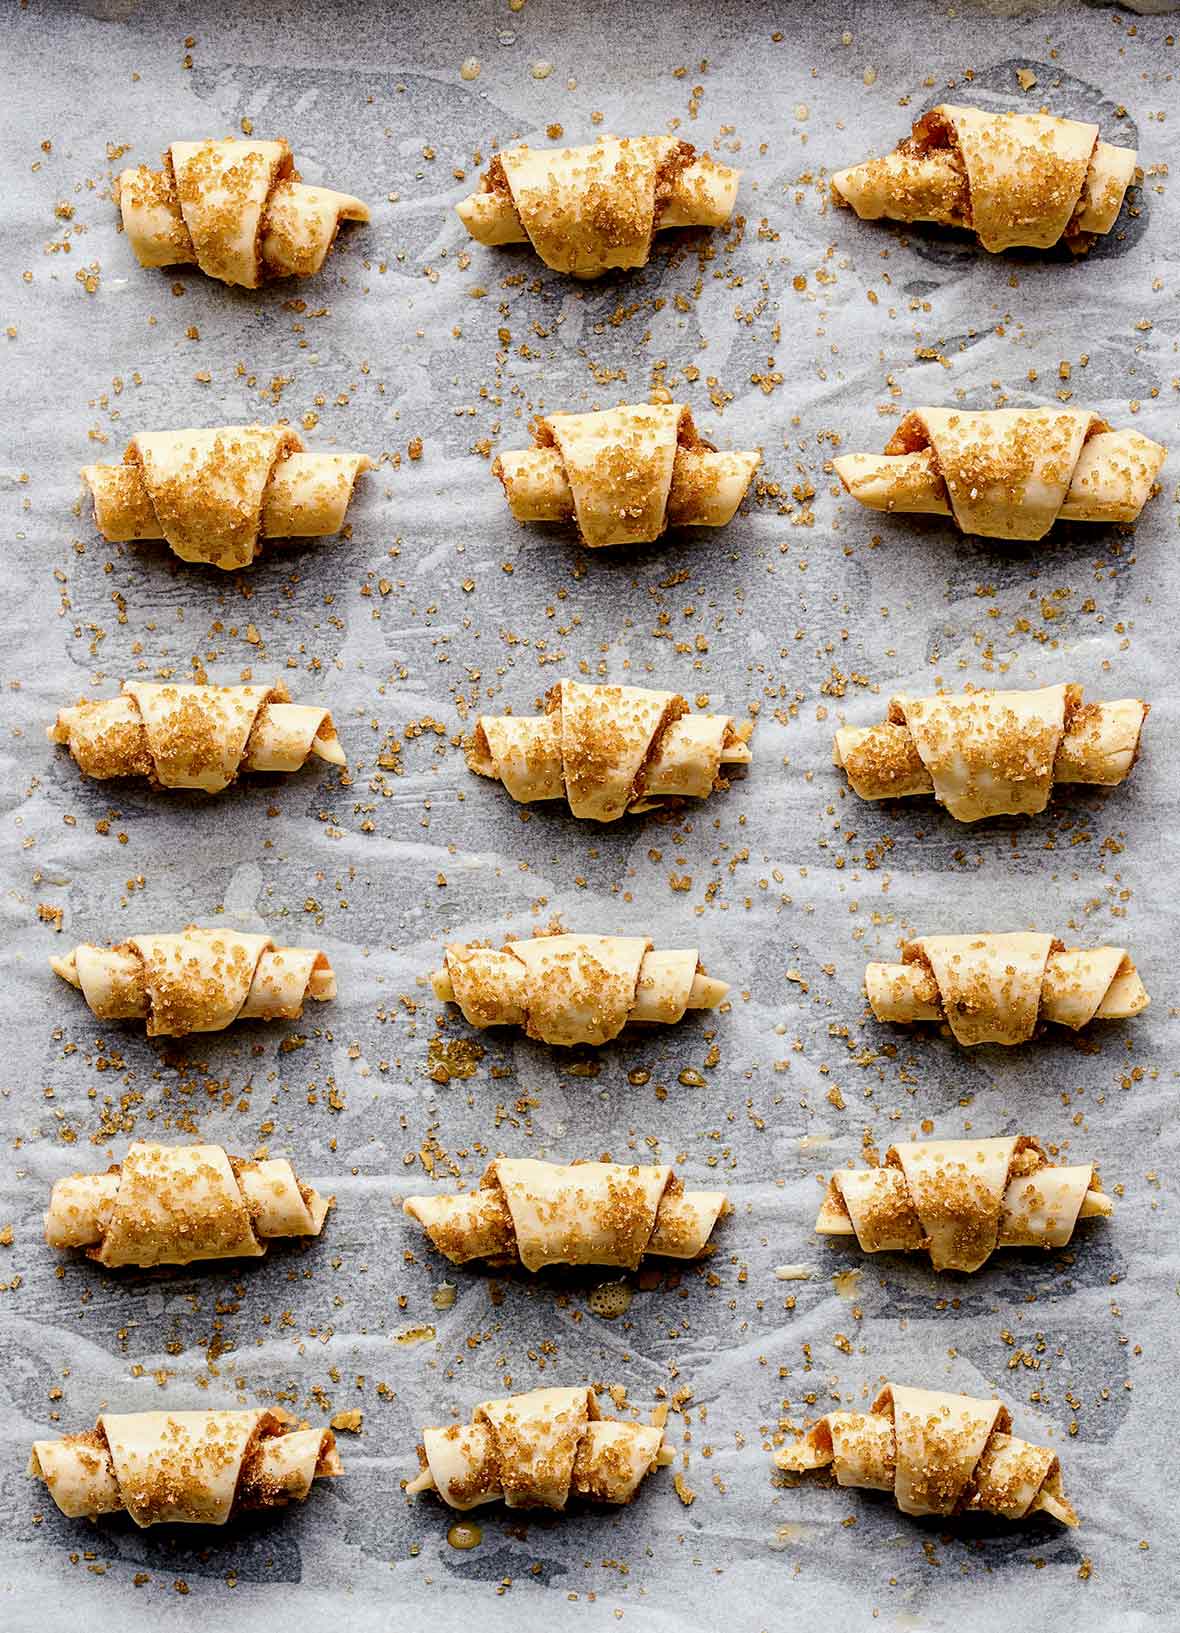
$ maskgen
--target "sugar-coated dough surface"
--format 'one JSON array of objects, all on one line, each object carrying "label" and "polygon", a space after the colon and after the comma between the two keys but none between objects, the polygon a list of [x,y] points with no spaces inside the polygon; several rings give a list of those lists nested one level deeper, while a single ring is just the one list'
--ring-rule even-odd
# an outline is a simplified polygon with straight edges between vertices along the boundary
[{"label": "sugar-coated dough surface", "polygon": [[1123,947],[1067,948],[1048,934],[1011,932],[916,938],[903,944],[901,963],[872,962],[866,967],[865,982],[870,1003],[877,1020],[901,1023],[945,1019],[957,1041],[968,1046],[981,1043],[1020,1044],[1032,1037],[1040,1020],[1079,1029],[1095,1019],[1125,1019],[1142,1012],[1150,1001],[1131,957]]},{"label": "sugar-coated dough surface", "polygon": [[778,1468],[794,1473],[832,1466],[838,1485],[892,1491],[899,1510],[916,1517],[982,1511],[1016,1520],[1043,1510],[1072,1528],[1078,1517],[1064,1495],[1057,1457],[1050,1450],[1012,1437],[1010,1415],[1001,1402],[889,1383],[881,1391],[868,1411],[839,1410],[827,1413],[793,1443],[774,1454]]},{"label": "sugar-coated dough surface", "polygon": [[1077,252],[1113,228],[1135,171],[1137,152],[1100,141],[1098,125],[1037,112],[1000,112],[944,103],[924,114],[894,152],[837,173],[832,179],[833,195],[863,218],[934,222],[974,231],[983,247],[994,253],[1017,246],[1048,248],[1062,240]]},{"label": "sugar-coated dough surface", "polygon": [[146,777],[156,786],[220,792],[235,780],[240,770],[294,772],[313,756],[340,767],[346,763],[329,709],[291,703],[285,685],[227,685],[126,681],[119,696],[106,700],[83,700],[62,710],[46,734],[50,741],[67,746],[82,773],[93,778]]},{"label": "sugar-coated dough surface", "polygon": [[480,188],[456,207],[471,236],[488,246],[528,241],[548,267],[581,278],[595,278],[610,269],[640,267],[649,259],[653,235],[661,227],[720,226],[730,219],[736,198],[740,172],[704,154],[698,156],[691,144],[670,136],[605,137],[585,146],[544,149],[517,146],[498,154],[481,179]]},{"label": "sugar-coated dough surface", "polygon": [[1070,1241],[1079,1218],[1107,1218],[1114,1208],[1098,1184],[1092,1163],[1054,1166],[1037,1140],[1026,1135],[1004,1137],[898,1143],[890,1147],[881,1166],[865,1169],[839,1169],[832,1175],[815,1224],[817,1233],[829,1236],[854,1236],[863,1251],[928,1251],[934,1269],[973,1272],[983,1266],[997,1248],[1025,1246],[1063,1247]]},{"label": "sugar-coated dough surface", "polygon": [[162,538],[181,560],[208,564],[229,572],[249,566],[260,552],[264,538],[323,537],[341,531],[357,475],[371,466],[364,454],[307,452],[299,436],[286,427],[253,425],[139,434],[129,442],[121,465],[88,464],[81,473],[93,500],[98,530],[111,542]]},{"label": "sugar-coated dough surface", "polygon": [[671,1458],[664,1446],[662,1412],[652,1424],[602,1418],[593,1389],[581,1386],[544,1388],[483,1403],[475,1408],[470,1424],[425,1428],[420,1453],[422,1473],[406,1487],[410,1495],[433,1488],[447,1505],[462,1510],[501,1500],[510,1508],[564,1509],[571,1495],[614,1504],[629,1503],[648,1472]]},{"label": "sugar-coated dough surface", "polygon": [[574,816],[607,823],[676,798],[706,798],[718,783],[723,768],[750,763],[749,725],[738,726],[729,715],[692,715],[684,698],[674,693],[631,686],[593,685],[566,679],[550,690],[544,716],[479,716],[466,758],[471,771],[501,781],[514,799],[525,802],[566,797]]},{"label": "sugar-coated dough surface", "polygon": [[369,208],[359,199],[327,188],[307,186],[298,178],[290,150],[285,140],[228,140],[174,142],[165,154],[159,172],[143,165],[122,171],[118,181],[118,196],[123,226],[139,262],[151,268],[195,262],[206,275],[231,285],[255,288],[269,278],[312,275],[320,270],[343,220],[368,222]]},{"label": "sugar-coated dough surface", "polygon": [[929,407],[914,409],[902,420],[881,455],[854,453],[836,457],[832,464],[846,491],[871,510],[898,513],[952,514],[964,533],[1009,540],[1035,541],[1043,538],[1058,519],[1106,524],[1134,522],[1151,496],[1168,450],[1135,430],[1115,431],[1091,411],[1047,407],[980,411]]},{"label": "sugar-coated dough surface", "polygon": [[503,948],[456,944],[447,947],[442,968],[432,975],[433,992],[440,1001],[456,1001],[468,1023],[478,1027],[518,1025],[531,1036],[553,1045],[601,1044],[617,1036],[629,1021],[675,1025],[689,1009],[715,1008],[725,998],[729,986],[704,974],[697,949],[655,950],[645,938],[559,933],[506,943]]},{"label": "sugar-coated dough surface", "polygon": [[67,955],[49,960],[54,972],[81,991],[93,1013],[102,1020],[146,1019],[148,1035],[185,1036],[192,1033],[220,1031],[238,1019],[296,1019],[306,999],[327,1000],[336,997],[336,978],[326,954],[318,948],[277,947],[268,935],[191,926],[179,933],[134,936],[113,948],[81,943]]},{"label": "sugar-coated dough surface", "polygon": [[222,1525],[244,1510],[277,1507],[306,1499],[314,1480],[342,1473],[331,1430],[302,1429],[287,1413],[270,1409],[155,1411],[128,1414],[102,1413],[94,1429],[58,1439],[34,1441],[27,1473],[44,1481],[59,1509],[70,1518],[92,1517],[125,1509],[140,1528],[159,1523]]},{"label": "sugar-coated dough surface", "polygon": [[1084,704],[1080,686],[1058,685],[1031,691],[983,691],[957,695],[941,693],[930,697],[896,696],[890,702],[886,721],[876,727],[841,727],[835,735],[832,761],[846,772],[851,788],[863,799],[884,799],[933,793],[955,819],[970,822],[1005,814],[1035,814],[1046,808],[1055,782],[1115,785],[1127,778],[1138,756],[1141,730],[1149,707],[1138,698]]},{"label": "sugar-coated dough surface", "polygon": [[54,1248],[84,1248],[89,1256],[107,1267],[187,1264],[203,1260],[262,1256],[271,1237],[320,1234],[330,1204],[311,1187],[301,1184],[287,1159],[246,1160],[228,1156],[221,1146],[205,1144],[171,1146],[137,1140],[120,1162],[104,1173],[77,1173],[55,1183],[45,1218],[45,1241]]},{"label": "sugar-coated dough surface", "polygon": [[762,458],[758,451],[719,453],[700,438],[687,405],[652,403],[579,414],[555,413],[537,418],[532,427],[536,446],[531,450],[501,452],[494,466],[514,514],[521,522],[575,520],[583,542],[592,548],[657,540],[669,526],[723,526],[732,519]]},{"label": "sugar-coated dough surface", "polygon": [[686,1191],[668,1166],[590,1162],[562,1165],[531,1159],[498,1159],[489,1164],[478,1190],[459,1194],[410,1197],[402,1206],[426,1231],[433,1245],[455,1264],[478,1259],[520,1263],[532,1272],[554,1264],[619,1266],[634,1269],[647,1253],[681,1259],[699,1258],[726,1203],[723,1191]]}]

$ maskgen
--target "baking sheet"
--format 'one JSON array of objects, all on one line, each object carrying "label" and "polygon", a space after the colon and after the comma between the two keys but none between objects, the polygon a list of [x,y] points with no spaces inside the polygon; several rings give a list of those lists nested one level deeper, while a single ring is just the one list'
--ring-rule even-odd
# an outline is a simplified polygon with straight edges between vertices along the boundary
[{"label": "baking sheet", "polygon": [[[3,130],[5,671],[3,814],[5,1036],[0,1271],[0,1620],[7,1628],[341,1620],[361,1630],[416,1616],[506,1629],[564,1617],[590,1625],[763,1628],[805,1616],[828,1627],[1159,1626],[1175,1597],[1175,1095],[1175,473],[1134,532],[1063,528],[1044,546],[994,550],[933,523],[873,519],[833,492],[834,448],[880,447],[904,406],[1070,400],[1172,441],[1176,398],[1175,21],[1106,8],[898,5],[398,5],[33,4],[6,15]],[[825,172],[892,146],[923,107],[948,96],[1099,118],[1106,138],[1139,144],[1147,178],[1131,216],[1087,258],[985,255],[951,235],[864,225],[826,205]],[[456,1271],[453,1309],[434,1307],[445,1268],[399,1214],[403,1195],[477,1174],[492,1152],[671,1159],[690,1181],[723,1180],[736,1207],[709,1265],[634,1287],[626,1317],[603,1321],[586,1302],[603,1274],[528,1282]],[[1071,790],[1040,819],[958,827],[927,804],[900,810],[857,803],[827,763],[833,725],[877,718],[890,691],[1000,679],[1010,686],[1079,679],[1096,695],[1150,698],[1146,751],[1129,784],[1107,795]],[[33,1437],[89,1425],[97,1411],[275,1400],[313,1419],[360,1406],[363,1433],[340,1438],[348,1473],[299,1508],[214,1534],[71,1524],[22,1472]],[[162,549],[106,546],[78,502],[77,468],[144,429],[274,418],[317,416],[308,442],[385,456],[357,490],[350,538],[275,550],[241,578],[180,567]],[[816,1243],[817,1172],[917,1132],[1028,1131],[1101,1166],[1119,1213],[1054,1259],[1011,1253],[969,1281]],[[758,723],[751,773],[698,811],[596,831],[470,778],[456,744],[479,706],[527,708],[563,671],[670,685]],[[666,129],[742,165],[744,230],[676,241],[643,272],[577,288],[525,253],[472,246],[449,206],[473,184],[492,140]],[[765,448],[762,495],[726,532],[587,557],[560,531],[517,528],[488,469],[488,449],[525,445],[532,412],[643,398],[658,384],[685,401],[720,446]],[[909,1522],[880,1497],[773,1480],[769,1454],[784,1421],[869,1392],[881,1376],[1005,1397],[1022,1432],[1058,1447],[1082,1528]],[[671,1432],[691,1506],[658,1474],[630,1509],[553,1518],[480,1512],[481,1546],[455,1551],[442,1506],[402,1496],[419,1429],[500,1390],[508,1380],[624,1382],[637,1405],[677,1397]],[[338,1203],[322,1242],[242,1266],[114,1277],[48,1253],[39,1221],[53,1179],[119,1157],[133,1135],[195,1137],[287,1155]],[[108,197],[112,173],[177,139],[238,130],[291,137],[304,175],[369,197],[373,225],[345,233],[322,278],[251,294],[135,266]],[[690,942],[735,989],[732,1012],[571,1056],[486,1034],[471,1076],[466,1028],[423,984],[446,939],[529,930],[552,920]],[[212,802],[87,783],[42,734],[58,705],[124,675],[275,676],[334,709],[353,774],[256,780]],[[893,1034],[865,1019],[861,970],[907,932],[1029,926],[1131,946],[1155,1001],[1136,1023],[1006,1053]],[[340,1000],[292,1025],[248,1025],[180,1047],[98,1024],[44,963],[72,943],[207,920],[218,912],[242,927],[323,943],[340,972]],[[775,1280],[784,1262],[813,1266],[810,1282]]]}]

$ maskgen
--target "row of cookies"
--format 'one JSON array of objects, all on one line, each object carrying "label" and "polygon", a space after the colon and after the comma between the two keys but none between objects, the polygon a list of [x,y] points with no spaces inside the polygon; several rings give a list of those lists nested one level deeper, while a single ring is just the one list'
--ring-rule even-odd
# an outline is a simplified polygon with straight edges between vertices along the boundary
[{"label": "row of cookies", "polygon": [[[897,154],[836,178],[836,193],[864,215],[971,224],[987,248],[1062,240],[1077,246],[1114,225],[1135,157],[1098,141],[1093,127],[943,107],[926,116]],[[1003,537],[1041,537],[1055,519],[1132,520],[1149,494],[1163,454],[1143,438],[1129,446],[1094,415],[971,423],[921,410],[876,464],[838,471],[851,492],[877,508],[952,512],[963,525]],[[32,1464],[67,1513],[99,1513],[126,1506],[138,1521],[212,1519],[305,1496],[316,1476],[340,1472],[330,1432],[295,1429],[274,1412],[104,1415],[92,1432],[35,1447]],[[667,137],[547,154],[501,154],[460,212],[473,235],[490,244],[529,239],[549,264],[582,277],[646,261],[656,227],[723,223],[733,208],[737,174]],[[100,528],[112,538],[163,537],[185,558],[243,566],[263,539],[339,528],[361,460],[274,474],[305,455],[279,429],[137,438],[124,470],[92,479]],[[212,275],[253,288],[265,277],[318,270],[342,219],[365,219],[360,201],[302,186],[284,144],[176,144],[161,171],[125,174],[120,189],[124,223],[145,264],[195,262]],[[497,467],[515,513],[528,520],[576,519],[587,544],[655,538],[669,520],[726,521],[754,472],[751,454],[710,461],[686,410],[663,405],[540,426],[536,450]],[[1001,1404],[887,1386],[868,1413],[830,1413],[778,1461],[789,1468],[834,1464],[840,1482],[892,1488],[906,1512],[939,1514],[972,1507],[1018,1516],[1042,1508],[1073,1524],[1053,1453],[1014,1439]],[[685,727],[679,698],[623,695],[582,707],[562,689],[544,717],[480,722],[471,762],[522,799],[567,796],[575,813],[606,821],[671,797],[712,792],[723,766],[750,759],[740,728]],[[469,1425],[425,1431],[418,1490],[433,1487],[458,1508],[493,1499],[561,1507],[570,1491],[626,1502],[649,1469],[669,1460],[662,1425],[601,1420],[593,1391],[578,1387],[483,1403]],[[263,689],[228,706],[205,689],[128,687],[122,698],[65,712],[51,732],[95,776],[145,773],[164,786],[224,787],[240,769],[293,770],[312,753],[342,764],[330,718]],[[817,1229],[853,1230],[865,1246],[924,1246],[951,1265],[991,1209],[994,1244],[1105,1209],[1091,1169],[1071,1186],[1033,1141],[986,1142],[990,1188],[977,1182],[980,1151],[896,1150],[867,1187],[831,1185]],[[636,1212],[625,1177],[493,1166],[477,1198],[416,1199],[457,1256],[577,1263],[586,1219],[613,1222],[614,1257],[706,1239],[722,1203],[688,1203],[665,1169],[639,1182],[646,1206]],[[261,1251],[268,1221],[319,1231],[326,1207],[289,1169],[266,1175],[206,1148],[135,1148],[118,1170],[54,1197],[60,1240],[120,1263],[116,1242],[151,1240],[161,1216],[203,1199],[233,1239],[228,1252]],[[1013,724],[1039,746],[1032,774],[1014,777],[1022,810],[1042,809],[1054,779],[1100,758],[1109,783],[1131,769],[1145,709],[1112,746],[1101,722],[1091,752],[1059,760],[1082,697],[1063,686],[1056,707],[955,699],[959,744],[975,730],[991,741],[992,771],[1004,770]],[[887,744],[837,744],[836,757],[873,797],[928,791],[975,820],[979,762],[933,768],[939,731],[920,732],[921,699],[891,706]],[[150,972],[183,991],[192,950],[153,945],[78,950],[60,971],[85,989],[82,971],[154,1024]],[[292,961],[268,943],[246,951],[236,1013],[262,1013],[282,988],[328,997],[323,957],[300,949]],[[482,949],[451,958],[436,990],[449,997],[468,975],[473,1013],[533,1015],[513,951],[491,971]],[[960,1014],[966,949],[942,952],[943,993],[931,948],[897,968],[888,988],[913,1017]],[[201,493],[215,553],[201,557],[201,517],[176,505],[209,447],[244,451],[248,480]],[[626,750],[599,775],[576,720],[605,713],[669,765],[653,782]],[[983,987],[1035,986],[1034,1025],[1060,951],[1048,938],[1038,974],[1013,984],[1002,947],[987,948]],[[1054,184],[1029,228],[1019,152],[1049,140]],[[965,510],[962,451],[997,474],[985,501]],[[642,467],[630,504],[602,503],[606,472]],[[642,1011],[647,943],[625,955],[635,979],[621,1019]],[[948,1186],[966,1212],[960,1234],[945,1231]],[[1015,467],[1031,500],[1015,506],[1000,490]],[[1121,950],[1092,1014],[1128,973]],[[603,231],[603,195],[632,234]],[[1042,1196],[1046,1168],[1070,1194]],[[694,952],[678,979],[704,980]],[[182,1165],[153,1189],[152,1166]],[[535,1240],[542,1212],[556,1240]],[[249,997],[268,959],[257,1009]],[[657,992],[673,972],[648,973]],[[597,1209],[582,1194],[597,1179]]]}]

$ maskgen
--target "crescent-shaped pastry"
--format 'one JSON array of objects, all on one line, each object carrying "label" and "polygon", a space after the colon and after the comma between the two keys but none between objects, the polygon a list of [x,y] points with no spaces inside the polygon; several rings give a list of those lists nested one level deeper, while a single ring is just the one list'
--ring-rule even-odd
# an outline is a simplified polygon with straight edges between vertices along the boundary
[{"label": "crescent-shaped pastry", "polygon": [[195,263],[206,274],[227,284],[255,289],[268,279],[312,275],[321,269],[343,220],[368,222],[370,210],[360,198],[301,182],[286,140],[228,140],[176,142],[164,153],[160,171],[144,165],[124,170],[118,178],[117,193],[123,227],[141,266],[156,267]]},{"label": "crescent-shaped pastry", "polygon": [[609,269],[642,267],[649,259],[654,232],[665,228],[725,225],[733,211],[741,173],[674,137],[648,136],[621,138],[603,136],[591,145],[538,150],[522,145],[495,155],[477,190],[455,207],[471,237],[488,246],[529,242],[548,267],[581,278],[596,278]]},{"label": "crescent-shaped pastry", "polygon": [[496,1264],[519,1264],[534,1272],[552,1265],[597,1265],[636,1269],[646,1254],[689,1260],[701,1256],[726,1202],[723,1191],[686,1191],[670,1166],[589,1162],[561,1165],[536,1160],[498,1158],[488,1166],[476,1191],[453,1195],[409,1197],[402,1210],[424,1228],[434,1246],[455,1265],[481,1258]]},{"label": "crescent-shaped pastry", "polygon": [[443,967],[431,974],[432,989],[439,1002],[457,1002],[468,1024],[479,1027],[518,1025],[531,1037],[552,1045],[602,1044],[618,1036],[629,1021],[674,1024],[689,1010],[713,1009],[725,998],[729,986],[704,974],[696,948],[655,950],[646,938],[561,933],[510,942],[500,949],[476,945],[451,945],[445,950]]},{"label": "crescent-shaped pastry", "polygon": [[1113,787],[1127,779],[1138,757],[1141,731],[1149,707],[1139,698],[1084,704],[1080,685],[1061,684],[1030,691],[985,691],[917,697],[898,695],[890,700],[886,721],[870,728],[843,726],[834,736],[833,763],[845,771],[853,791],[864,800],[876,800],[932,794],[954,819],[968,823],[1004,814],[1037,814],[1047,807],[1055,782]]},{"label": "crescent-shaped pastry", "polygon": [[836,202],[851,206],[862,219],[934,222],[974,232],[985,249],[995,253],[1016,246],[1047,248],[1062,240],[1077,253],[1114,227],[1136,169],[1137,151],[1100,141],[1097,124],[1041,114],[1003,113],[943,104],[924,114],[894,152],[834,174],[831,185]]},{"label": "crescent-shaped pastry", "polygon": [[1077,1031],[1096,1019],[1125,1019],[1140,1014],[1151,1002],[1130,956],[1123,947],[1069,948],[1047,933],[1014,932],[923,937],[903,943],[901,963],[868,963],[864,983],[875,1018],[883,1022],[945,1021],[959,1044],[997,1043],[1011,1046],[1029,1041],[1041,1021],[1056,1023]]},{"label": "crescent-shaped pastry", "polygon": [[536,446],[527,450],[501,452],[492,467],[501,482],[514,516],[521,522],[576,522],[582,541],[590,548],[656,541],[669,527],[724,526],[732,519],[762,458],[758,451],[719,452],[698,436],[690,409],[685,404],[620,405],[609,410],[578,414],[559,413],[538,417],[531,426]]},{"label": "crescent-shaped pastry", "polygon": [[567,679],[554,686],[546,698],[546,712],[539,716],[479,716],[466,756],[471,771],[502,782],[511,797],[521,803],[565,798],[574,816],[603,823],[649,810],[681,797],[705,798],[717,788],[728,786],[721,771],[752,761],[748,742],[754,723],[736,724],[730,715],[692,714],[685,699],[672,692],[628,686],[587,684]]},{"label": "crescent-shaped pastry", "polygon": [[571,1494],[605,1503],[628,1504],[649,1471],[673,1462],[672,1450],[664,1442],[665,1407],[657,1408],[651,1424],[602,1418],[592,1387],[542,1388],[477,1405],[468,1424],[425,1428],[418,1451],[421,1473],[404,1487],[409,1496],[433,1489],[452,1508],[464,1510],[502,1499],[509,1508],[564,1509]]},{"label": "crescent-shaped pastry", "polygon": [[220,685],[125,681],[119,696],[105,700],[82,700],[61,710],[46,735],[51,742],[66,745],[83,774],[99,780],[123,777],[146,777],[154,786],[166,789],[200,789],[211,794],[225,790],[241,770],[290,773],[301,769],[311,756],[344,768],[346,760],[328,708],[291,703],[285,685]]},{"label": "crescent-shaped pastry", "polygon": [[319,1236],[331,1202],[300,1182],[287,1159],[250,1160],[229,1156],[221,1146],[201,1144],[172,1146],[138,1141],[130,1146],[124,1159],[103,1173],[78,1173],[55,1182],[45,1220],[45,1241],[56,1249],[80,1248],[105,1268],[185,1265],[204,1260],[263,1256],[271,1237]]},{"label": "crescent-shaped pastry", "polygon": [[277,947],[269,936],[230,929],[190,926],[180,933],[138,935],[112,947],[80,943],[68,955],[48,960],[55,973],[81,991],[92,1012],[101,1020],[145,1019],[147,1035],[181,1037],[192,1033],[220,1031],[239,1019],[298,1019],[307,998],[325,1002],[336,997],[336,977],[326,953],[317,948]]},{"label": "crescent-shaped pastry", "polygon": [[261,553],[263,539],[322,537],[340,532],[358,474],[372,467],[368,457],[359,454],[307,452],[299,436],[287,427],[254,425],[139,434],[130,441],[120,465],[89,464],[81,472],[92,496],[97,528],[109,542],[164,539],[181,560],[208,564],[229,571],[245,568]]},{"label": "crescent-shaped pastry", "polygon": [[952,515],[963,533],[1008,540],[1036,541],[1045,536],[1057,519],[1109,524],[1135,522],[1153,491],[1168,450],[1133,430],[1115,431],[1091,411],[1049,408],[978,411],[929,407],[913,410],[901,422],[881,455],[855,453],[834,458],[833,466],[846,491],[861,504],[875,511]]},{"label": "crescent-shaped pastry", "polygon": [[933,1269],[976,1272],[998,1248],[1040,1246],[1059,1249],[1070,1241],[1078,1220],[1111,1217],[1114,1204],[1102,1191],[1093,1164],[1052,1165],[1038,1141],[1028,1136],[899,1143],[890,1147],[881,1166],[861,1170],[841,1169],[832,1175],[815,1224],[818,1235],[855,1237],[860,1248],[867,1253],[928,1251]]},{"label": "crescent-shaped pastry", "polygon": [[279,1507],[306,1499],[315,1480],[343,1473],[332,1430],[297,1427],[293,1416],[279,1409],[229,1410],[155,1411],[126,1414],[102,1413],[93,1430],[34,1443],[27,1473],[45,1482],[57,1507],[69,1518],[93,1518],[125,1509],[140,1528],[159,1523],[220,1525],[248,1510]]},{"label": "crescent-shaped pastry", "polygon": [[838,1485],[891,1492],[900,1511],[915,1516],[986,1512],[1017,1521],[1042,1510],[1071,1528],[1079,1524],[1076,1513],[1064,1495],[1058,1458],[1051,1450],[1011,1436],[1011,1415],[1001,1402],[887,1383],[867,1411],[840,1410],[827,1413],[791,1445],[778,1450],[773,1460],[780,1469],[800,1473],[832,1465]]}]

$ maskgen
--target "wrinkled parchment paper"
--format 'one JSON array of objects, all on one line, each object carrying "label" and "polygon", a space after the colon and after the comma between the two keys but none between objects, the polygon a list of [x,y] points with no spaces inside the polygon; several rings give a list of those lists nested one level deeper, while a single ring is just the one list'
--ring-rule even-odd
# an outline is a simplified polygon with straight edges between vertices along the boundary
[{"label": "wrinkled parchment paper", "polygon": [[[4,985],[0,1293],[0,1623],[10,1629],[77,1627],[524,1625],[777,1628],[1156,1627],[1170,1620],[1175,1572],[1176,1098],[1176,472],[1133,532],[1066,527],[1043,546],[994,549],[935,522],[874,518],[840,496],[825,464],[838,448],[878,448],[909,405],[1074,402],[1174,442],[1177,363],[1174,21],[1103,9],[906,5],[383,5],[33,4],[5,16],[4,361]],[[1146,185],[1091,256],[986,255],[955,235],[864,224],[827,204],[826,173],[893,145],[920,110],[947,96],[1086,116],[1140,151]],[[1152,700],[1143,761],[1116,792],[1070,790],[1040,819],[958,827],[927,803],[861,805],[828,763],[833,725],[877,719],[891,690],[1059,681]],[[692,1182],[723,1181],[736,1207],[705,1266],[635,1278],[624,1317],[593,1313],[605,1272],[530,1281],[448,1269],[399,1212],[405,1194],[474,1180],[495,1152],[669,1160]],[[314,1422],[360,1407],[363,1431],[340,1436],[347,1472],[300,1507],[214,1533],[69,1523],[23,1471],[31,1439],[89,1425],[98,1411],[280,1401]],[[317,447],[360,447],[383,461],[358,487],[350,537],[277,548],[238,578],[180,566],[162,547],[105,545],[78,499],[78,467],[118,456],[133,431],[285,416]],[[1100,1168],[1118,1214],[1059,1255],[1007,1254],[970,1280],[816,1241],[817,1175],[859,1157],[866,1129],[881,1150],[895,1137],[1027,1131]],[[526,709],[563,672],[663,684],[758,722],[751,773],[698,810],[597,831],[469,776],[457,744],[479,707]],[[645,271],[577,287],[521,251],[473,246],[452,211],[498,141],[672,128],[744,169],[740,229],[668,242]],[[642,399],[660,385],[687,402],[719,446],[765,448],[761,493],[728,530],[587,557],[564,531],[517,527],[488,468],[495,447],[525,445],[532,412]],[[788,1421],[867,1396],[882,1377],[1005,1397],[1022,1433],[1058,1448],[1082,1528],[911,1522],[882,1497],[774,1479],[769,1456]],[[289,1156],[338,1203],[320,1243],[278,1245],[259,1263],[113,1276],[45,1248],[40,1217],[54,1178],[118,1158],[131,1137],[204,1138]],[[482,1510],[478,1548],[450,1547],[447,1509],[402,1495],[419,1430],[506,1388],[582,1380],[624,1384],[637,1408],[667,1398],[686,1507],[663,1472],[629,1509],[540,1517]],[[290,136],[304,174],[371,199],[372,226],[347,230],[322,277],[249,293],[136,265],[115,224],[110,178],[177,139],[239,130]],[[569,1055],[469,1029],[424,984],[446,939],[526,933],[555,919],[690,944],[734,987],[731,1012]],[[63,701],[111,693],[126,674],[276,677],[335,711],[352,773],[251,780],[213,801],[85,782],[43,729]],[[1005,1052],[890,1032],[865,1017],[862,965],[909,933],[1024,927],[1130,946],[1155,1000],[1141,1020]],[[295,1025],[251,1025],[177,1046],[99,1024],[45,963],[72,943],[217,919],[328,949],[342,994]]]}]

